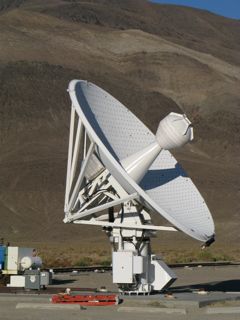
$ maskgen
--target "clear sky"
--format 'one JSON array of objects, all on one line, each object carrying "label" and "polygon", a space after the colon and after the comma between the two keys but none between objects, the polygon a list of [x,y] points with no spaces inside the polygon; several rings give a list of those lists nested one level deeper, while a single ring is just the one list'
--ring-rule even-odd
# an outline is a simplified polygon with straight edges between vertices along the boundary
[{"label": "clear sky", "polygon": [[220,15],[236,19],[240,19],[240,0],[150,0],[153,2],[159,3],[172,4],[188,6],[207,10],[217,14]]}]

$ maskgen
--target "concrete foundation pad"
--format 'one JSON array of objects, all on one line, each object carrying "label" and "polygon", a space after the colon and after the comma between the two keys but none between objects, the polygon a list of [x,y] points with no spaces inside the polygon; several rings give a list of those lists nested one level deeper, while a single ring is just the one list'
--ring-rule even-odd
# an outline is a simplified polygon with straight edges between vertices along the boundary
[{"label": "concrete foundation pad", "polygon": [[188,293],[174,293],[171,298],[166,298],[163,294],[146,296],[123,296],[123,302],[124,306],[134,307],[139,305],[139,303],[147,307],[170,308],[188,308],[188,309],[205,307],[211,305],[215,303],[220,303],[228,301],[235,301],[240,300],[240,294],[227,294],[223,292],[215,292],[209,293],[205,295],[200,295],[197,293],[190,292]]},{"label": "concrete foundation pad", "polygon": [[175,313],[182,314],[186,314],[186,310],[182,308],[183,309],[177,308],[168,308],[150,307],[119,307],[118,310],[118,312],[122,312],[143,313],[162,313],[171,314]]},{"label": "concrete foundation pad", "polygon": [[81,310],[81,306],[76,304],[59,304],[41,303],[19,303],[16,305],[16,309],[29,309],[54,310]]},{"label": "concrete foundation pad", "polygon": [[[167,297],[163,294],[159,294],[146,296],[133,296],[120,295],[119,298],[123,300],[122,302],[122,306],[127,307],[139,307],[140,304],[144,308],[171,308],[177,308],[190,310],[191,309],[197,309],[213,305],[217,303],[224,304],[230,302],[234,302],[233,307],[240,305],[240,293],[235,293],[213,292],[203,295],[193,292],[186,292],[184,293],[173,293],[171,297]],[[16,295],[10,294],[0,295],[0,302],[6,302],[27,303],[31,304],[31,305],[35,303],[40,304],[51,305],[50,300],[52,295],[41,294],[37,295],[26,294],[22,295],[18,294]],[[82,294],[87,294],[86,292],[82,292]],[[222,305],[225,307],[227,305]],[[63,307],[66,305],[62,305]]]},{"label": "concrete foundation pad", "polygon": [[240,307],[215,307],[211,308],[206,308],[205,313],[208,314],[240,314]]},{"label": "concrete foundation pad", "polygon": [[50,302],[51,297],[50,295],[48,296],[34,295],[36,296],[30,295],[22,295],[24,296],[18,295],[9,294],[4,296],[2,296],[0,294],[0,303],[3,302],[10,302],[8,301],[15,302],[31,302],[46,303]]}]

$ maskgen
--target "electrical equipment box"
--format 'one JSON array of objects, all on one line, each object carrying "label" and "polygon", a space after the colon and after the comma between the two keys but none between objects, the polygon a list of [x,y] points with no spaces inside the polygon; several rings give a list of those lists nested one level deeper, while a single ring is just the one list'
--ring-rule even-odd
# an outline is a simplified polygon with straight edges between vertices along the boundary
[{"label": "electrical equipment box", "polygon": [[33,248],[10,247],[7,247],[6,250],[4,267],[3,274],[17,274],[19,273],[17,272],[22,270],[21,265],[21,260],[23,257],[30,256],[30,258],[33,254]]},{"label": "electrical equipment box", "polygon": [[144,272],[143,265],[144,257],[140,256],[133,256],[133,274],[142,274]]},{"label": "electrical equipment box", "polygon": [[40,285],[42,286],[46,286],[50,284],[52,284],[52,273],[47,271],[44,271],[40,273]]},{"label": "electrical equipment box", "polygon": [[6,285],[8,286],[6,287],[20,287],[24,288],[25,286],[25,276],[21,275],[13,275],[11,276],[10,277],[10,283]]},{"label": "electrical equipment box", "polygon": [[27,270],[24,272],[25,280],[25,288],[27,289],[36,290],[40,290],[41,286],[41,272],[38,270]]},{"label": "electrical equipment box", "polygon": [[125,251],[126,252],[119,251],[117,252],[113,252],[112,259],[113,280],[113,283],[132,283],[133,281],[133,252]]},{"label": "electrical equipment box", "polygon": [[5,257],[6,247],[1,245],[0,246],[0,270],[3,270],[4,269],[4,265]]}]

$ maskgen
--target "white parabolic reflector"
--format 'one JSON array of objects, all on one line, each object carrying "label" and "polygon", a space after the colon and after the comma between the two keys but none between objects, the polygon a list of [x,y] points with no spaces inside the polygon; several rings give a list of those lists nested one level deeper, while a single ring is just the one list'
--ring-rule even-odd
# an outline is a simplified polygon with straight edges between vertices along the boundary
[{"label": "white parabolic reflector", "polygon": [[141,150],[155,141],[155,136],[138,118],[116,99],[108,93],[99,87],[89,82],[80,80],[72,80],[69,85],[69,93],[73,104],[90,137],[96,144],[96,152],[104,165],[112,175],[122,186],[129,194],[137,193],[140,196],[138,200],[147,208],[160,214],[176,227],[192,237],[205,242],[211,239],[214,235],[214,223],[210,212],[204,200],[190,178],[169,151],[162,150],[150,167],[139,185],[130,177],[121,165],[120,161]]}]

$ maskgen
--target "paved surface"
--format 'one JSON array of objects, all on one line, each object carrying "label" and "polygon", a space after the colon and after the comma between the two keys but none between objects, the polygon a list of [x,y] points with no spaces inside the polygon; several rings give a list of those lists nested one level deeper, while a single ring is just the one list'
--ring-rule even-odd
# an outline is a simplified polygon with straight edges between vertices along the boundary
[{"label": "paved surface", "polygon": [[[174,271],[179,279],[171,286],[175,292],[197,290],[203,288],[208,291],[234,291],[232,292],[240,291],[240,266],[231,266],[209,267],[200,267],[186,268],[175,268]],[[116,285],[112,284],[112,276],[110,272],[102,273],[93,273],[84,272],[77,274],[56,274],[54,277],[54,286],[64,287],[62,286],[77,287],[86,287],[99,288],[102,286],[106,286],[109,291],[116,291],[118,290]]]},{"label": "paved surface", "polygon": [[[140,319],[138,320],[155,319],[167,320],[174,319],[179,320],[183,319],[202,320],[240,320],[240,313],[227,313],[222,314],[216,313],[216,307],[213,314],[209,314],[208,309],[201,309],[187,310],[183,308],[179,308],[174,310],[170,310],[169,313],[165,313],[164,308],[126,307],[124,305],[109,307],[99,307],[77,308],[74,306],[63,308],[62,306],[59,308],[50,308],[46,306],[51,306],[47,299],[43,302],[37,302],[30,297],[25,297],[25,307],[22,302],[17,302],[8,297],[5,301],[0,299],[0,319],[3,320],[46,320],[56,319],[61,320],[73,320],[77,319],[92,320],[98,319],[99,320],[122,320],[123,318],[126,320],[133,320]],[[38,305],[36,304],[44,306],[44,309],[35,307]]]},{"label": "paved surface", "polygon": [[[51,296],[46,294],[14,295],[0,294],[0,319],[3,320],[46,320],[56,319],[73,320],[77,319],[92,320],[124,319],[126,320],[159,319],[163,320],[174,319],[179,320],[183,319],[202,320],[240,320],[240,302],[236,298],[240,299],[240,266],[232,266],[230,267],[179,268],[174,270],[179,278],[173,286],[171,290],[173,298],[167,298],[162,295],[158,295],[147,297],[139,296],[125,297],[123,303],[117,306],[105,307],[90,307],[84,308],[74,305],[69,306],[57,305],[52,305],[49,300]],[[55,275],[54,286],[63,287],[90,287],[99,288],[104,285],[110,290],[114,290],[118,289],[111,283],[111,273],[83,273],[78,275],[65,274]],[[198,304],[209,300],[216,301],[221,301],[216,304],[206,306]],[[207,294],[201,295],[198,290],[203,288],[207,290]]]}]

